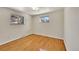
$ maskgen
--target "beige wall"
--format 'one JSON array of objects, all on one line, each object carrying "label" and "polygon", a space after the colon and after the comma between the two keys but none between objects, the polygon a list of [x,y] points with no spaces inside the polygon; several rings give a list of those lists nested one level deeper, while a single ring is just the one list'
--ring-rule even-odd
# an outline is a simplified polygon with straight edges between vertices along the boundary
[{"label": "beige wall", "polygon": [[[15,11],[5,8],[0,8],[0,44],[4,44],[5,43],[16,39],[27,35],[31,34],[31,16],[30,16],[26,14],[25,14]],[[10,25],[10,22],[9,22],[11,14],[16,14],[23,15],[24,16],[24,20],[25,24],[23,25]]]},{"label": "beige wall", "polygon": [[65,27],[64,25],[64,35],[65,43],[67,50],[72,51],[79,51],[79,45],[78,47],[79,43],[79,8],[73,7],[71,8],[65,8],[64,13],[65,18],[63,19],[65,20],[64,23]]},{"label": "beige wall", "polygon": [[[52,37],[59,38],[64,38],[64,10],[62,9],[60,10],[58,10],[53,12],[40,15],[33,16],[32,20],[33,24],[32,29],[33,27],[33,33],[38,34],[39,34]],[[40,16],[49,16],[49,18],[50,22],[48,23],[41,23],[40,20]]]}]

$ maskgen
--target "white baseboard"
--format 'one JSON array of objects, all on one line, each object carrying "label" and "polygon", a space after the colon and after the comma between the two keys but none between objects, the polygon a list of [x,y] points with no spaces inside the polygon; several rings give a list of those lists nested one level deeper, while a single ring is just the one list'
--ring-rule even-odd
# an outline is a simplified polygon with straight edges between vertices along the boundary
[{"label": "white baseboard", "polygon": [[0,43],[0,45],[1,45],[5,44],[14,40],[16,40],[23,37],[27,36],[31,34],[34,34],[46,36],[54,38],[62,39],[63,41],[64,38],[59,37],[51,35],[44,34],[34,33],[29,33],[29,34],[18,37],[10,39],[10,40]]},{"label": "white baseboard", "polygon": [[65,39],[57,36],[46,34],[38,33],[34,33],[34,34],[46,36],[54,38],[56,38],[64,40]]},{"label": "white baseboard", "polygon": [[16,40],[29,35],[33,33],[29,33],[29,34],[18,37],[10,39],[10,40],[0,43],[0,45],[2,45],[12,41]]}]

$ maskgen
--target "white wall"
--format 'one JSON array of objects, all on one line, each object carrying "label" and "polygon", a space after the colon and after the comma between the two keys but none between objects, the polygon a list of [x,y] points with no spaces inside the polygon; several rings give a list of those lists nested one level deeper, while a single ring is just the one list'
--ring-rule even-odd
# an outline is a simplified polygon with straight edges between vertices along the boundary
[{"label": "white wall", "polygon": [[[15,11],[5,8],[0,8],[0,44],[3,44],[8,42],[22,37],[27,35],[31,34],[31,16],[27,15],[28,14],[23,14],[19,12]],[[10,25],[10,22],[9,22],[11,14],[17,14],[25,16],[24,17],[24,23],[26,24],[22,25]]]},{"label": "white wall", "polygon": [[65,18],[63,19],[65,19],[64,23],[65,27],[64,25],[64,31],[65,35],[64,33],[65,37],[64,35],[65,39],[65,43],[67,50],[73,50],[71,51],[78,50],[79,52],[79,45],[78,47],[79,43],[79,8],[75,8],[77,7],[73,8],[65,8],[64,13]]},{"label": "white wall", "polygon": [[[38,34],[39,34],[52,37],[58,38],[62,39],[60,38],[64,38],[64,10],[62,9],[60,10],[59,10],[52,12],[40,15],[33,16],[32,20],[33,22],[33,33]],[[49,18],[50,22],[48,23],[41,23],[40,20],[40,16],[49,16]]]}]

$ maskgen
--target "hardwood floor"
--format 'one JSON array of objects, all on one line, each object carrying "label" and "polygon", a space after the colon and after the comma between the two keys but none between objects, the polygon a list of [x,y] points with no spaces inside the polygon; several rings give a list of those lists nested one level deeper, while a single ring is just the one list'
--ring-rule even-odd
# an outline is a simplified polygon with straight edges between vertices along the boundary
[{"label": "hardwood floor", "polygon": [[32,34],[32,35],[27,36],[19,39],[17,40],[15,40],[6,44],[0,46],[0,51],[38,51],[42,50],[49,51],[65,51],[66,50],[65,47],[63,40],[54,38],[52,38],[44,36]]}]

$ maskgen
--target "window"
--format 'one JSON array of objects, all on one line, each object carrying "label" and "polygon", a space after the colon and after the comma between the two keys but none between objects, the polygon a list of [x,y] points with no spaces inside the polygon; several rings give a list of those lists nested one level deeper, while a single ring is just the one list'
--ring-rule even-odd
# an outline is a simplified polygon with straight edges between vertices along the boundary
[{"label": "window", "polygon": [[10,24],[13,25],[18,24],[16,25],[23,24],[24,24],[24,17],[23,16],[15,15],[11,15]]},{"label": "window", "polygon": [[41,22],[45,23],[49,23],[49,17],[47,16],[42,16],[41,18]]}]

